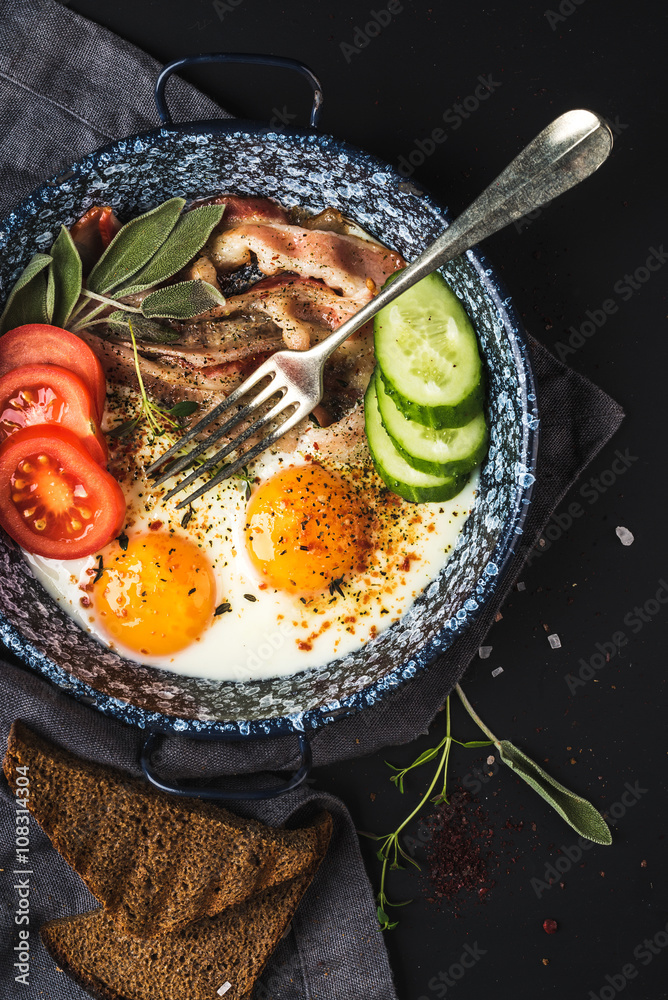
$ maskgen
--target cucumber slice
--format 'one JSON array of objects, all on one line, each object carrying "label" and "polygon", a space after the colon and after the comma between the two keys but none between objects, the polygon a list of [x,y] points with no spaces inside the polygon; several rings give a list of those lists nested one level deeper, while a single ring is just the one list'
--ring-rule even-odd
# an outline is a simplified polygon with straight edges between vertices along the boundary
[{"label": "cucumber slice", "polygon": [[484,415],[481,411],[464,427],[434,429],[410,419],[404,415],[385,389],[383,380],[377,368],[375,376],[378,407],[382,422],[397,450],[407,462],[417,470],[439,476],[469,473],[483,458],[487,449],[487,429]]},{"label": "cucumber slice", "polygon": [[442,502],[450,499],[460,492],[467,480],[468,476],[434,476],[417,470],[407,463],[397,450],[382,423],[378,407],[375,378],[371,378],[365,397],[365,426],[369,447],[377,472],[389,488],[405,500],[418,503],[425,502]]},{"label": "cucumber slice", "polygon": [[475,331],[460,301],[438,272],[427,276],[379,312],[374,319],[375,352],[387,390],[400,410],[409,418],[434,428],[463,426],[469,422],[480,409],[484,393],[481,362]]}]

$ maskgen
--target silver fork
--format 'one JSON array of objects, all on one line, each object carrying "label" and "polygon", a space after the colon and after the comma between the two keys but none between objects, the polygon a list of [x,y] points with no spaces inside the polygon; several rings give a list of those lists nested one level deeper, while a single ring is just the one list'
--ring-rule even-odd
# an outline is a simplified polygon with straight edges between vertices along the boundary
[{"label": "silver fork", "polygon": [[[183,437],[148,468],[147,473],[152,476],[169,461],[169,467],[154,481],[154,488],[188,468],[221,437],[252,416],[261,406],[278,397],[271,407],[167,493],[164,500],[176,495],[243,445],[246,440],[282,416],[282,422],[176,506],[182,508],[237,472],[278,440],[312,411],[323,396],[323,370],[326,360],[349,337],[379,311],[422,278],[513,221],[554,199],[594,172],[610,154],[613,142],[611,131],[603,119],[588,110],[574,110],[563,114],[546,127],[434,242],[388,286],[325,339],[306,351],[279,351],[266,360],[247,380],[187,431]],[[189,452],[179,457],[181,450],[253,389],[257,390],[253,398]]]}]

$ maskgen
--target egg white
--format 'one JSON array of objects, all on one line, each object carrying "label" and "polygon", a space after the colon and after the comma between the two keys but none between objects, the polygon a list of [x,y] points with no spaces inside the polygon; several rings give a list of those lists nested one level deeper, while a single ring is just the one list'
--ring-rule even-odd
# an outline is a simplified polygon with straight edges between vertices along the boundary
[{"label": "egg white", "polygon": [[[154,491],[142,472],[166,447],[164,438],[151,441],[147,431],[138,447],[132,449],[135,474],[121,481],[128,505],[128,536],[149,531],[159,520],[161,532],[171,530],[194,541],[211,562],[217,585],[216,606],[229,605],[231,610],[217,614],[202,635],[186,649],[168,656],[143,656],[108,639],[86,586],[97,561],[95,555],[81,560],[60,561],[25,554],[33,573],[61,607],[98,641],[133,660],[185,675],[232,681],[250,681],[288,675],[306,668],[323,666],[335,658],[357,650],[404,615],[427,584],[437,576],[449,558],[473,503],[478,481],[477,471],[460,494],[447,503],[403,505],[395,536],[408,536],[407,550],[412,556],[400,570],[381,548],[371,557],[367,571],[343,584],[343,595],[328,592],[314,600],[278,591],[263,582],[248,557],[244,535],[248,486],[244,480],[234,479],[221,484],[195,503],[189,524],[182,526],[184,511],[175,509],[180,497],[164,502],[165,489]],[[277,449],[261,456],[248,470],[249,478],[264,481],[281,470],[320,457],[304,446],[291,453]],[[138,403],[130,390],[115,390],[105,427],[114,426]]]}]

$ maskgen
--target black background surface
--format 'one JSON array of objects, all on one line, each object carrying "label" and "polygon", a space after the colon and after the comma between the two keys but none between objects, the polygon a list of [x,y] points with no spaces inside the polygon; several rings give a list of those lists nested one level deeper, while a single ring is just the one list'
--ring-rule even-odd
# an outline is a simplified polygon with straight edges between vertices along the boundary
[{"label": "black background surface", "polygon": [[[492,775],[476,796],[497,833],[491,872],[496,883],[483,902],[467,896],[457,917],[449,906],[429,903],[426,871],[394,874],[387,889],[394,899],[415,898],[386,938],[401,1000],[560,997],[661,1000],[668,995],[668,905],[665,880],[666,824],[665,656],[668,607],[668,568],[666,540],[666,261],[656,271],[644,270],[648,256],[668,245],[665,191],[666,24],[663,3],[562,0],[547,6],[519,2],[450,4],[394,2],[401,9],[379,33],[364,28],[386,4],[267,3],[260,0],[172,0],[74,0],[69,6],[164,60],[201,51],[254,51],[293,56],[309,64],[320,77],[326,95],[321,128],[398,164],[440,127],[446,136],[413,174],[457,214],[550,119],[573,107],[590,107],[610,119],[616,142],[612,158],[593,178],[531,219],[490,239],[488,248],[530,332],[622,403],[628,415],[621,430],[590,467],[553,518],[545,544],[521,574],[525,589],[513,591],[488,639],[492,656],[474,662],[464,684],[471,699],[497,734],[520,744],[558,778],[612,813],[613,847],[587,850],[548,890],[532,886],[578,837],[505,768]],[[413,745],[316,772],[319,785],[342,796],[360,829],[388,832],[414,807],[430,779],[427,766],[414,773],[403,798],[390,782],[383,758],[406,763],[443,736],[443,715]],[[184,74],[234,114],[304,124],[308,104],[307,87],[284,72],[226,67]],[[450,788],[485,762],[488,751],[454,748]],[[485,954],[461,978],[448,976],[467,943]],[[453,708],[454,736],[477,739],[476,729],[456,704]],[[596,656],[617,632],[627,641],[608,660]],[[592,679],[570,691],[566,675],[577,675],[583,662]],[[632,547],[622,547],[615,526],[625,525],[636,535]],[[377,887],[380,866],[365,841],[369,873]],[[636,789],[632,806],[619,806],[627,783]],[[558,921],[558,933],[548,936],[541,928],[545,917]],[[550,649],[547,632],[559,634],[563,648]],[[525,824],[520,832],[505,829],[507,821]],[[420,827],[414,822],[406,833],[416,839]]]}]

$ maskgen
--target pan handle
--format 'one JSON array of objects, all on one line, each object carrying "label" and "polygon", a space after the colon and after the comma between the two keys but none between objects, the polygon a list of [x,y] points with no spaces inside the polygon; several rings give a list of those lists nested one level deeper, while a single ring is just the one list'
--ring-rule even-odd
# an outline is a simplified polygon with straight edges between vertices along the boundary
[{"label": "pan handle", "polygon": [[151,758],[163,737],[162,733],[152,732],[145,741],[140,754],[140,764],[144,774],[151,784],[163,791],[175,796],[197,798],[210,801],[257,800],[275,798],[296,788],[304,782],[310,772],[312,765],[312,753],[310,744],[305,734],[298,734],[301,757],[301,765],[288,781],[272,787],[257,789],[248,789],[240,791],[229,791],[190,785],[180,782],[170,783],[158,776],[152,768]]},{"label": "pan handle", "polygon": [[165,87],[171,75],[182,67],[212,62],[225,63],[231,62],[280,67],[294,70],[304,76],[310,84],[313,92],[313,99],[309,121],[310,127],[316,127],[320,114],[323,98],[321,84],[313,72],[304,64],[296,60],[286,57],[257,54],[231,53],[205,53],[176,59],[165,66],[158,77],[155,86],[155,100],[159,116],[164,125],[171,125],[173,121],[165,100]]}]

